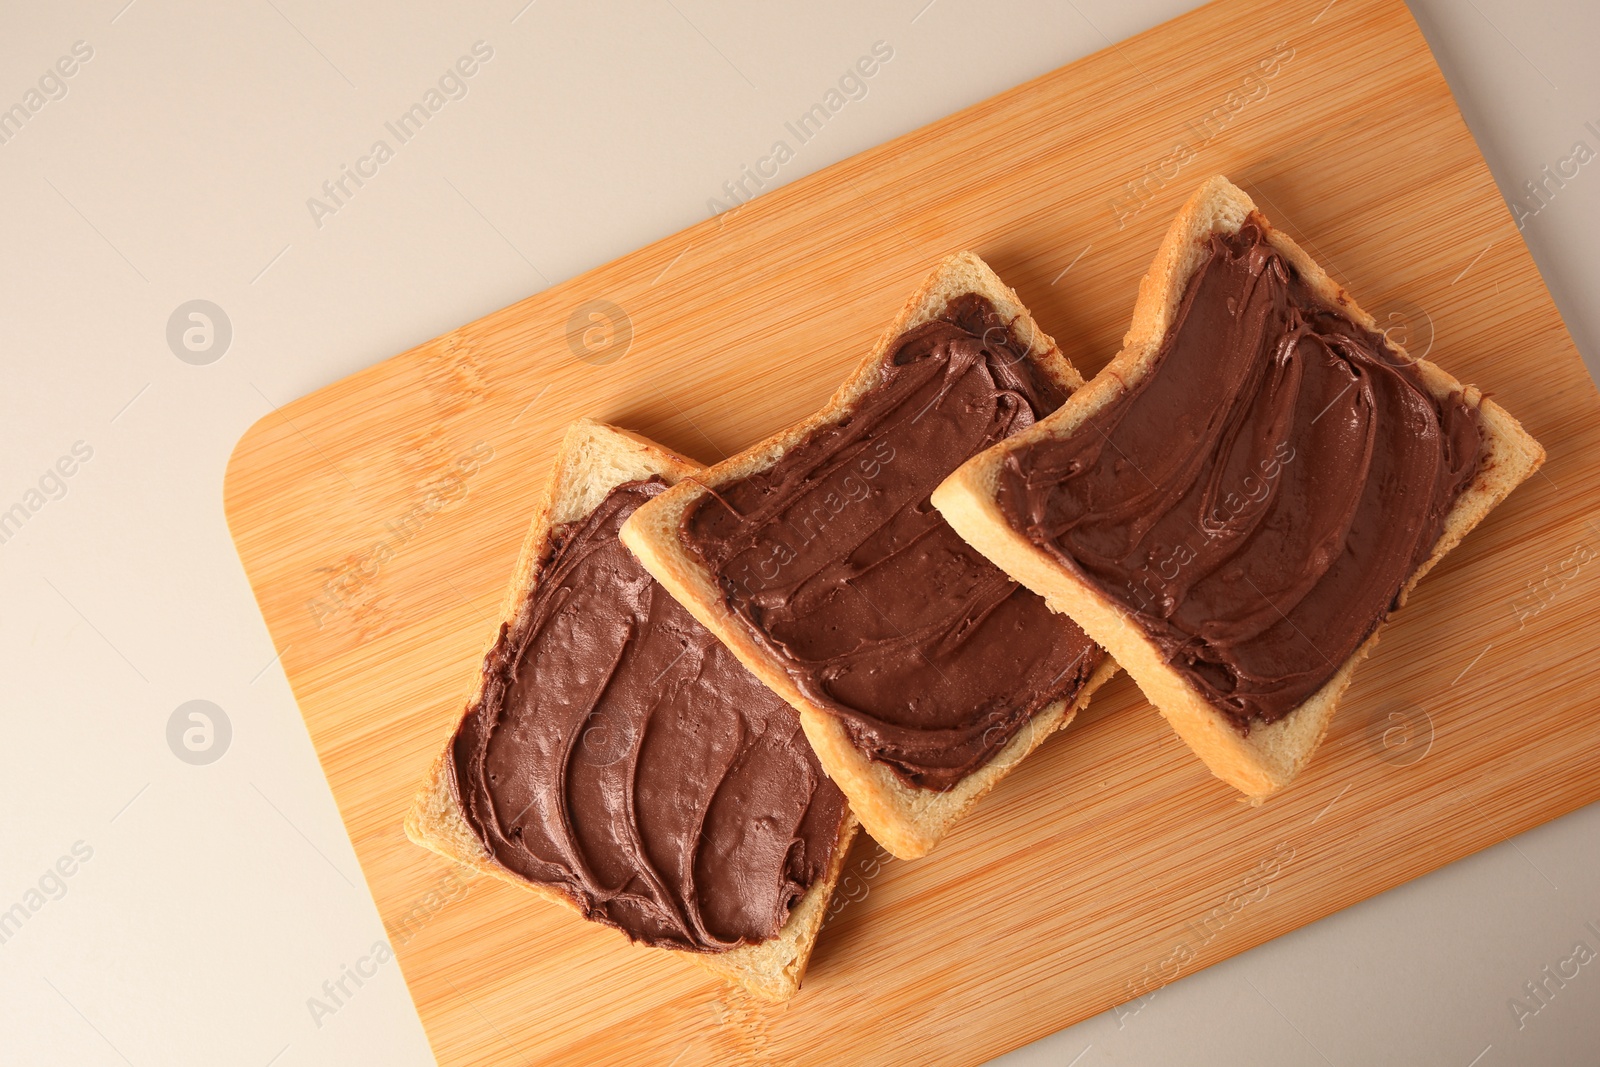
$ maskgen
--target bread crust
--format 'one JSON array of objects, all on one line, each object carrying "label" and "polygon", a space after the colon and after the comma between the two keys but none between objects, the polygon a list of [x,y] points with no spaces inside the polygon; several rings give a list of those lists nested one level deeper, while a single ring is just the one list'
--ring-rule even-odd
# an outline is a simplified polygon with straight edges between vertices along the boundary
[{"label": "bread crust", "polygon": [[[1260,226],[1268,242],[1287,259],[1318,298],[1372,332],[1380,332],[1377,323],[1286,234],[1270,225],[1247,195],[1222,176],[1207,179],[1177,215],[1140,285],[1132,321],[1121,350],[1107,367],[1054,414],[965,463],[931,495],[934,505],[965,539],[1013,577],[1044,597],[1053,609],[1069,615],[1125,667],[1148,698],[1216,776],[1241,790],[1256,804],[1285,786],[1307,763],[1325,735],[1335,709],[1356,668],[1376,644],[1384,624],[1380,624],[1323,687],[1279,721],[1256,726],[1244,737],[1180,674],[1169,666],[1159,648],[1119,603],[1065,567],[1010,526],[996,502],[999,473],[1009,455],[1035,441],[1064,438],[1151,373],[1188,281],[1203,258],[1211,233],[1236,233],[1248,218]],[[1418,581],[1484,517],[1543,462],[1544,451],[1510,414],[1475,387],[1463,385],[1435,364],[1413,358],[1391,340],[1390,347],[1415,366],[1425,388],[1440,401],[1458,392],[1480,411],[1484,431],[1478,469],[1449,512],[1430,556],[1407,578],[1395,602],[1401,606]]]},{"label": "bread crust", "polygon": [[905,331],[941,315],[951,298],[972,292],[985,296],[1029,348],[1028,358],[1065,392],[1079,388],[1084,381],[1053,340],[1040,329],[1015,295],[976,254],[964,251],[949,255],[913,294],[858,367],[819,412],[681,483],[639,508],[622,527],[621,539],[661,583],[761,680],[800,711],[802,726],[825,771],[841,788],[867,832],[897,858],[919,858],[932,849],[955,822],[1053,732],[1066,726],[1117,666],[1107,657],[1070,701],[1056,701],[1040,711],[1003,749],[945,793],[906,785],[886,765],[871,760],[853,745],[842,722],[804,696],[775,656],[763,646],[727,606],[714,574],[682,546],[678,534],[684,515],[719,486],[766,470],[819,427],[840,421],[852,412],[860,398],[881,380],[883,360],[890,345]]},{"label": "bread crust", "polygon": [[[655,475],[673,485],[701,470],[699,465],[638,435],[593,420],[581,419],[570,426],[558,451],[545,495],[534,515],[500,614],[500,622],[514,629],[531,606],[553,527],[586,517],[617,485]],[[715,954],[662,947],[767,1000],[784,1001],[797,991],[859,822],[848,810],[825,877],[814,883],[793,909],[777,936],[767,941]],[[451,779],[450,745],[460,720],[459,713],[451,719],[441,752],[432,765],[405,818],[404,827],[408,839],[451,860],[581,914],[575,900],[553,887],[527,881],[499,864],[465,820]],[[476,708],[483,695],[484,676],[479,657],[468,685],[464,709]],[[484,650],[485,658],[497,642],[500,626],[496,625]],[[654,946],[634,945],[650,952]]]}]

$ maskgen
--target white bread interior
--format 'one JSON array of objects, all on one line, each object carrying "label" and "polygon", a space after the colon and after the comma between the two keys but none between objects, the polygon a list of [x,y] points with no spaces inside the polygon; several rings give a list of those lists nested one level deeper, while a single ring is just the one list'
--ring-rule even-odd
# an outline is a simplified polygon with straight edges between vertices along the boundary
[{"label": "white bread interior", "polygon": [[[585,418],[570,426],[557,454],[545,498],[534,515],[499,620],[512,628],[531,604],[552,528],[588,516],[617,485],[658,475],[671,484],[700,470],[699,465],[635,434]],[[783,1001],[797,991],[858,824],[848,810],[825,878],[815,882],[794,907],[775,939],[717,954],[665,948],[767,1000]],[[451,719],[442,752],[433,764],[405,820],[405,832],[412,841],[480,873],[490,875],[579,913],[578,905],[559,889],[525,880],[498,863],[464,818],[450,777],[450,743],[459,722],[459,714]],[[475,708],[482,696],[483,676],[481,667],[474,670],[464,709]],[[498,623],[485,649],[485,656],[498,639]]]},{"label": "white bread interior", "polygon": [[[1116,601],[1012,528],[996,504],[998,475],[1009,454],[1036,440],[1065,438],[1149,374],[1190,278],[1204,257],[1211,233],[1236,233],[1251,216],[1320,300],[1377,333],[1376,322],[1287,235],[1269,226],[1248,196],[1220,175],[1207,179],[1177,215],[1140,285],[1132,321],[1121,350],[1108,366],[1052,416],[977,456],[960,468],[932,494],[933,503],[967,541],[1016,579],[1042,595],[1054,610],[1068,614],[1116,658],[1179,734],[1216,775],[1258,802],[1285,786],[1308,761],[1325,735],[1334,710],[1356,667],[1378,642],[1381,623],[1322,688],[1283,718],[1242,735],[1180,674],[1171,668],[1158,647]],[[1427,390],[1440,400],[1458,392],[1479,409],[1484,430],[1477,473],[1453,505],[1431,554],[1405,581],[1397,602],[1496,505],[1543,462],[1545,452],[1505,409],[1426,360],[1412,360],[1399,345],[1391,345],[1402,358],[1414,363]]]},{"label": "white bread interior", "polygon": [[890,345],[905,331],[940,316],[951,299],[973,292],[988,298],[1019,341],[1029,344],[1028,359],[1067,393],[1082,385],[1082,378],[1049,336],[1042,332],[1016,296],[975,253],[961,251],[946,258],[903,307],[850,378],[818,413],[683,482],[638,509],[623,526],[621,538],[659,582],[725,643],[755,675],[799,710],[804,730],[825,770],[843,790],[865,829],[890,852],[903,860],[924,856],[971,807],[1050,734],[1067,725],[1100,684],[1116,672],[1116,665],[1108,657],[1070,700],[1055,701],[1042,710],[989,761],[944,792],[907,785],[885,764],[871,760],[853,745],[842,722],[804,697],[780,662],[728,608],[714,574],[681,544],[678,534],[684,515],[717,487],[768,469],[818,427],[842,420],[881,378],[883,360]]}]

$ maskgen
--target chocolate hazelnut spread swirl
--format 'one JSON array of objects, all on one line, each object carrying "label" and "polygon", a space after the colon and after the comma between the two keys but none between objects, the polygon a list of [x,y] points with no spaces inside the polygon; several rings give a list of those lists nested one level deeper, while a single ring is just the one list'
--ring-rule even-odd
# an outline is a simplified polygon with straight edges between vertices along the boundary
[{"label": "chocolate hazelnut spread swirl", "polygon": [[1482,434],[1477,410],[1457,394],[1441,402],[1428,393],[1416,369],[1382,337],[1322,303],[1251,219],[1234,235],[1213,234],[1204,260],[1190,279],[1152,367],[1140,381],[1067,437],[1034,442],[1007,458],[996,501],[1012,526],[1125,607],[1181,674],[1240,730],[1279,720],[1322,688],[1393,608],[1407,578],[1431,555],[1451,506],[1476,473]]},{"label": "chocolate hazelnut spread swirl", "polygon": [[620,526],[637,507],[666,488],[659,478],[619,485],[586,519],[554,528],[533,598],[486,657],[483,697],[464,717],[452,745],[454,784],[467,822],[501,865],[524,878],[566,893],[587,916],[653,946],[717,953],[777,935],[794,904],[827,872],[847,808],[841,792],[822,772],[790,706],[765,687],[648,575],[616,537]]},{"label": "chocolate hazelnut spread swirl", "polygon": [[985,297],[969,293],[952,301],[942,316],[903,333],[887,350],[879,379],[839,422],[818,428],[766,470],[720,487],[684,516],[680,540],[715,572],[729,607],[782,664],[807,699],[842,721],[854,746],[916,786],[946,790],[991,758],[1046,705],[1076,693],[1104,655],[1070,620],[1050,612],[1041,598],[1015,583],[959,538],[928,501],[931,491],[963,461],[1047,414],[1064,399],[1058,387],[1034,371],[1021,342]]}]

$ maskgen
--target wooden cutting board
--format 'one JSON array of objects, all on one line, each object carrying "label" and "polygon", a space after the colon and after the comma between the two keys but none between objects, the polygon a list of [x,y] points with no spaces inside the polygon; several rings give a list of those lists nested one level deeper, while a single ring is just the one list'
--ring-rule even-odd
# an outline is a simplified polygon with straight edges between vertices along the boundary
[{"label": "wooden cutting board", "polygon": [[[1416,25],[1400,0],[1223,0],[776,191],[305,397],[261,419],[238,444],[226,477],[226,507],[236,542],[440,1063],[978,1063],[1600,798],[1600,596],[1600,400]],[[618,423],[711,462],[819,407],[942,254],[969,247],[987,258],[1087,374],[1116,351],[1142,274],[1174,212],[1203,175],[1225,172],[1416,352],[1492,392],[1548,449],[1550,461],[1429,576],[1359,673],[1314,764],[1288,792],[1255,810],[1205,771],[1124,676],[999,787],[929,859],[899,863],[859,843],[841,891],[849,901],[824,932],[801,994],[784,1007],[764,1006],[673,960],[488,880],[464,878],[401,834],[409,797],[455,724],[563,426],[583,414]]]}]

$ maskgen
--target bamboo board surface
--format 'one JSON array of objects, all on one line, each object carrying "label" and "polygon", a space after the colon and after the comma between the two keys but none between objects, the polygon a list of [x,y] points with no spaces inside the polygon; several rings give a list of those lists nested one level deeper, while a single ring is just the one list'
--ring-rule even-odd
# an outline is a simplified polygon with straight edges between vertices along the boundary
[{"label": "bamboo board surface", "polygon": [[[1600,798],[1600,607],[1600,400],[1418,29],[1400,0],[1223,0],[760,198],[325,388],[261,419],[236,446],[224,490],[232,532],[440,1063],[978,1063]],[[849,901],[824,930],[801,994],[783,1007],[765,1006],[687,966],[488,879],[464,878],[402,836],[408,800],[456,723],[563,427],[582,414],[618,423],[710,463],[818,408],[943,253],[970,247],[988,260],[1087,375],[1116,351],[1141,277],[1174,211],[1207,173],[1230,176],[1411,349],[1494,394],[1547,448],[1550,460],[1426,579],[1357,675],[1319,755],[1292,788],[1256,810],[1207,773],[1123,676],[995,790],[928,859],[899,863],[858,842],[840,891]]]}]

